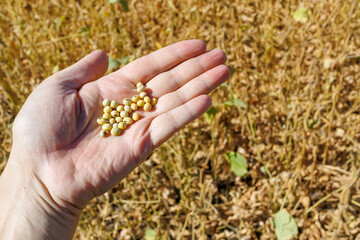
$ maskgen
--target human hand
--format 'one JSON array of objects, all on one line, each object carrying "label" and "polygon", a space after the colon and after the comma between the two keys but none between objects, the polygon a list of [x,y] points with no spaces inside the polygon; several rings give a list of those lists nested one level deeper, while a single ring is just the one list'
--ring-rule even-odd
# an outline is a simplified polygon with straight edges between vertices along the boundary
[{"label": "human hand", "polygon": [[[66,210],[83,209],[91,199],[104,193],[124,178],[156,148],[188,123],[203,114],[211,106],[211,99],[207,94],[226,80],[229,76],[229,69],[223,65],[226,60],[225,54],[220,50],[213,50],[206,52],[206,45],[200,40],[188,40],[171,45],[132,62],[115,72],[103,77],[108,65],[106,53],[99,51],[95,51],[70,67],[53,75],[40,84],[29,97],[16,118],[13,128],[13,146],[8,165],[26,175],[42,188],[41,192],[46,192],[45,202]],[[125,130],[121,136],[104,138],[99,137],[100,128],[95,121],[102,113],[101,101],[106,98],[119,101],[137,94],[135,86],[136,82],[143,82],[147,87],[148,94],[159,99],[157,105],[149,112],[141,112],[141,118]]]}]

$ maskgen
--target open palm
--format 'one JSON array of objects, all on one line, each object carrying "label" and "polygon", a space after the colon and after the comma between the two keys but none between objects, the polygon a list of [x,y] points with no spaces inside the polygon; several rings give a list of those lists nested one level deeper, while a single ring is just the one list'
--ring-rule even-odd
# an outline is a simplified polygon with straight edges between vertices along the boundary
[{"label": "open palm", "polygon": [[[229,70],[224,64],[226,58],[224,53],[217,49],[206,52],[206,45],[200,40],[188,40],[171,45],[132,62],[114,73],[103,76],[107,68],[107,55],[101,51],[94,52],[70,67],[52,76],[39,85],[29,97],[15,120],[14,129],[14,139],[12,155],[16,155],[18,165],[29,170],[48,191],[52,198],[59,202],[66,202],[81,208],[92,198],[107,191],[125,177],[157,147],[188,123],[203,114],[211,105],[211,99],[207,94],[229,77]],[[159,99],[157,105],[149,112],[140,111],[140,119],[125,130],[120,136],[103,138],[99,136],[100,128],[95,119],[102,115],[101,101],[106,98],[120,101],[137,94],[135,85],[138,81],[147,85],[147,94]]]}]

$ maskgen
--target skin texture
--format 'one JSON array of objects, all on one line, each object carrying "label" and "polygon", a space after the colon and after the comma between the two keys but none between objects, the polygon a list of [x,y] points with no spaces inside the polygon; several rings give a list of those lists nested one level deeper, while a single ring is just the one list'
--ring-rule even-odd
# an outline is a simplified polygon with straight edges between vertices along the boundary
[{"label": "skin texture", "polygon": [[[132,170],[148,157],[152,151],[188,123],[203,114],[211,105],[211,99],[207,94],[226,80],[229,76],[229,69],[224,65],[226,57],[222,50],[216,49],[207,52],[205,43],[199,40],[188,40],[171,45],[132,62],[116,72],[103,76],[107,68],[108,62],[106,54],[102,51],[95,51],[68,68],[51,76],[40,84],[28,98],[15,120],[13,127],[13,146],[8,164],[0,179],[0,236],[6,236],[6,239],[18,239],[14,226],[23,226],[22,237],[29,236],[25,239],[72,239],[81,211],[91,199],[106,192],[128,175]],[[139,120],[126,129],[120,136],[103,138],[99,137],[100,127],[95,120],[102,115],[102,100],[106,98],[120,102],[125,98],[130,98],[138,93],[135,85],[138,81],[146,84],[148,95],[158,98],[158,104],[148,112],[141,111]],[[10,219],[17,217],[17,224]],[[13,209],[11,215],[7,209]],[[16,206],[10,204],[15,201]]]}]

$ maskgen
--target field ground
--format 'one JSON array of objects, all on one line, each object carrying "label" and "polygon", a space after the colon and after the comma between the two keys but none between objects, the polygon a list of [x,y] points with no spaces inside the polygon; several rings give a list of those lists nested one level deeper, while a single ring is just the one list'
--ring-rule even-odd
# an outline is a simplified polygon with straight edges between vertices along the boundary
[{"label": "field ground", "polygon": [[[280,209],[285,208],[296,221],[299,239],[360,239],[360,169],[360,7],[359,1],[314,0],[302,1],[217,0],[166,0],[129,0],[127,12],[120,2],[112,4],[107,1],[42,0],[34,1],[9,0],[0,2],[0,143],[0,169],[4,169],[11,147],[11,126],[17,112],[33,89],[43,80],[53,73],[70,65],[94,49],[102,49],[123,65],[132,60],[177,41],[196,38],[204,40],[210,48],[220,47],[227,53],[229,65],[233,73],[229,81],[212,93],[214,110],[190,124],[158,149],[138,168],[110,192],[92,201],[83,213],[75,239],[141,239],[152,228],[161,239],[275,239],[275,230],[271,220]],[[232,151],[242,154],[247,159],[248,173],[240,178],[231,171],[225,154]],[[299,21],[292,15],[300,8],[309,8]]]}]

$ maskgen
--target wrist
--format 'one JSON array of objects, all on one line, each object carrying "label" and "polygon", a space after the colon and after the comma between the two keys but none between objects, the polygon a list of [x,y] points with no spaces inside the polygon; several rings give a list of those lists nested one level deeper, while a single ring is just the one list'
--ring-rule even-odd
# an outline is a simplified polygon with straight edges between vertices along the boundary
[{"label": "wrist", "polygon": [[54,199],[36,174],[29,170],[19,166],[16,166],[15,162],[9,160],[8,164],[0,177],[0,239],[72,239],[79,218],[82,210],[72,206],[58,199]]}]

